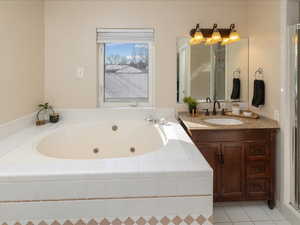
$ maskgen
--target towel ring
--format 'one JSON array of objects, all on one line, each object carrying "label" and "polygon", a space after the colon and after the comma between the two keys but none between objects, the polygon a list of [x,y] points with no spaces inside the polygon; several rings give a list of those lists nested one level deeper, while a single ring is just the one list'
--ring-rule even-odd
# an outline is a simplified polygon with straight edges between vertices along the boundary
[{"label": "towel ring", "polygon": [[263,80],[263,72],[264,72],[262,68],[260,66],[256,71],[254,77],[256,78],[254,79],[259,79],[259,75],[261,80],[262,78]]},{"label": "towel ring", "polygon": [[240,78],[241,70],[239,68],[234,71],[233,72],[233,78]]}]

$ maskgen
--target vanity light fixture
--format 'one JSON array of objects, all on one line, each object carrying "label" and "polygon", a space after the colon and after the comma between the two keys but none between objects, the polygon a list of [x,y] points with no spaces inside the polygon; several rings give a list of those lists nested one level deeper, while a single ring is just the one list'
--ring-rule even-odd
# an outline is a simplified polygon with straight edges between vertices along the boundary
[{"label": "vanity light fixture", "polygon": [[199,24],[197,24],[195,28],[193,28],[190,32],[191,37],[190,42],[191,45],[200,44],[204,42],[206,46],[207,45],[211,45],[219,43],[221,43],[221,45],[224,45],[236,42],[240,40],[240,36],[236,30],[235,28],[235,24],[231,24],[229,28],[218,28],[218,25],[216,24],[213,25],[213,28],[200,28]]},{"label": "vanity light fixture", "polygon": [[190,40],[190,44],[193,45],[202,43],[205,39],[200,29],[200,25],[198,24],[197,23],[193,37]]},{"label": "vanity light fixture", "polygon": [[201,43],[204,39],[204,37],[200,29],[200,28],[199,24],[197,24],[195,32],[194,37],[196,41]]},{"label": "vanity light fixture", "polygon": [[240,36],[237,32],[235,28],[235,24],[231,24],[230,29],[231,30],[230,33],[229,37],[230,41],[229,42],[231,43],[236,42],[240,40]]},{"label": "vanity light fixture", "polygon": [[213,28],[213,32],[211,38],[213,43],[217,43],[222,41],[222,37],[220,32],[219,31],[217,27],[217,24],[214,24]]}]

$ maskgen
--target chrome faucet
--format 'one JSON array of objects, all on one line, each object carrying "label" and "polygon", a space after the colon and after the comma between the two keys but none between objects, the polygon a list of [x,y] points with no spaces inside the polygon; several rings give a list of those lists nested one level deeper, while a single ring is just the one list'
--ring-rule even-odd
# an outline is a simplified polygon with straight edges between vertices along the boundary
[{"label": "chrome faucet", "polygon": [[217,114],[216,109],[216,103],[217,103],[219,110],[221,107],[220,102],[218,100],[214,100],[213,106],[213,110],[212,115],[216,115]]},{"label": "chrome faucet", "polygon": [[163,125],[167,124],[167,121],[163,118],[156,118],[152,115],[149,115],[145,117],[145,121],[146,121],[151,124],[158,124]]},{"label": "chrome faucet", "polygon": [[154,123],[154,124],[158,122],[159,120],[154,118],[154,116],[153,115],[149,115],[145,117],[145,121],[149,122],[150,123]]}]

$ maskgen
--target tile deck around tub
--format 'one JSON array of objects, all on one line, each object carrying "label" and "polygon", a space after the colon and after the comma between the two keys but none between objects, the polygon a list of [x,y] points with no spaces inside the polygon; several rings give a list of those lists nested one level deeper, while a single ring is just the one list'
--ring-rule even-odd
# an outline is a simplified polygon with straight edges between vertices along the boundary
[{"label": "tile deck around tub", "polygon": [[[187,196],[212,195],[213,171],[184,130],[178,122],[169,122],[165,125],[160,125],[160,131],[168,138],[168,143],[155,151],[139,156],[119,158],[86,160],[69,160],[44,156],[37,149],[37,145],[43,138],[66,129],[80,129],[84,127],[94,126],[96,122],[72,122],[67,120],[55,125],[41,128],[33,127],[19,132],[18,137],[11,135],[8,142],[0,141],[0,148],[9,148],[9,152],[0,158],[0,202],[25,201],[72,200],[103,198],[148,197],[156,196],[160,197],[171,196]],[[121,122],[126,127],[130,120]],[[143,119],[137,123],[147,124]],[[113,120],[104,123],[116,124]],[[73,191],[68,190],[70,186],[74,187]],[[21,185],[23,192],[19,191]]]},{"label": "tile deck around tub", "polygon": [[222,202],[220,203],[214,203],[214,210],[213,219],[215,225],[291,225],[281,214],[277,208],[272,209],[274,210],[269,209],[265,202]]}]

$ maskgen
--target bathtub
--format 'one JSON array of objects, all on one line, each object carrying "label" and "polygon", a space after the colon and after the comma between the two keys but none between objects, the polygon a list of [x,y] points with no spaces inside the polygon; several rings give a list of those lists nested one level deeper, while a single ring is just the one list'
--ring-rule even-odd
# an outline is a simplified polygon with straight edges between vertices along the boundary
[{"label": "bathtub", "polygon": [[[41,127],[28,127],[0,141],[0,223],[14,224],[18,222],[25,225],[29,222],[37,225],[43,222],[46,225],[80,224],[97,225],[130,225],[134,224],[143,225],[169,225],[212,224],[212,217],[213,171],[191,140],[176,120],[174,116],[174,110],[166,109],[122,109],[118,110],[108,109],[96,110],[64,110],[60,112],[63,118],[58,124],[51,124]],[[149,115],[155,115],[160,118],[165,118],[167,122],[156,124],[147,122],[144,118]]]},{"label": "bathtub", "polygon": [[36,148],[40,153],[46,156],[63,159],[74,159],[79,160],[98,159],[115,158],[132,157],[152,152],[157,151],[167,144],[167,139],[160,125],[156,124],[147,123],[144,121],[128,120],[124,121],[120,120],[119,121],[91,123],[69,126],[64,127],[55,131],[38,141]]}]

